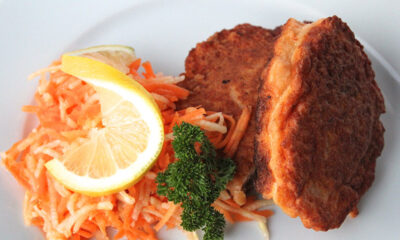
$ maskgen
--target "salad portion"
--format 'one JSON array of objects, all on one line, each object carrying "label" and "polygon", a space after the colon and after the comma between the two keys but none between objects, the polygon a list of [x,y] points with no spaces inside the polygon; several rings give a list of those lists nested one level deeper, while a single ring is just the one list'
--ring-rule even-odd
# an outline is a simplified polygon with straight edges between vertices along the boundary
[{"label": "salad portion", "polygon": [[157,232],[164,227],[182,229],[190,239],[199,239],[195,230],[204,230],[204,239],[223,239],[225,222],[258,221],[266,233],[266,219],[273,214],[271,210],[259,210],[271,204],[271,200],[258,200],[253,196],[249,196],[246,205],[238,206],[225,189],[227,184],[232,178],[236,167],[233,161],[223,155],[224,150],[235,151],[247,124],[242,122],[249,116],[241,116],[237,121],[232,116],[219,112],[208,111],[200,106],[193,106],[177,110],[175,103],[188,97],[189,91],[176,85],[183,77],[166,76],[161,73],[154,73],[151,64],[136,57],[132,47],[110,45],[90,48],[66,54],[46,68],[38,71],[29,77],[40,79],[35,95],[36,105],[23,106],[22,110],[36,115],[40,124],[26,137],[1,154],[2,162],[25,189],[23,212],[26,225],[33,225],[42,229],[47,239],[126,239],[157,239]]}]

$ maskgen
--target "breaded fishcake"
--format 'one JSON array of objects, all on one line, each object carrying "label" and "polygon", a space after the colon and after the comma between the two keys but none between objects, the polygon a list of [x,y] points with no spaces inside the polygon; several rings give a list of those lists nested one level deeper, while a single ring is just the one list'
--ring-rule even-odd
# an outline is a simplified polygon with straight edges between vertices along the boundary
[{"label": "breaded fishcake", "polygon": [[[197,44],[196,48],[192,49],[186,59],[185,66],[185,80],[179,85],[191,91],[190,96],[185,100],[178,103],[178,109],[184,108],[190,106],[203,106],[209,111],[220,111],[232,115],[237,119],[244,108],[255,109],[257,98],[257,94],[260,83],[260,78],[262,70],[266,67],[273,53],[273,44],[276,37],[279,33],[279,29],[273,31],[248,24],[243,24],[229,30],[224,30],[216,33],[206,41]],[[234,158],[237,164],[237,169],[236,174],[232,182],[228,184],[228,189],[234,197],[234,200],[239,204],[244,204],[246,200],[245,195],[242,190],[243,186],[254,172],[253,153],[254,155],[255,117],[255,112],[254,110],[246,132],[239,145],[238,150]]]},{"label": "breaded fishcake", "polygon": [[271,198],[291,217],[300,217],[305,227],[323,231],[339,227],[350,212],[355,209],[361,197],[371,185],[374,179],[375,161],[381,153],[384,144],[383,137],[384,129],[379,117],[385,110],[383,97],[374,79],[374,73],[369,60],[350,28],[335,15],[306,25],[291,18],[283,27],[281,35],[275,44],[274,56],[262,76],[263,82],[259,92],[259,98],[257,106],[257,120],[258,126],[255,147],[255,158],[257,171],[256,188],[266,198]]}]

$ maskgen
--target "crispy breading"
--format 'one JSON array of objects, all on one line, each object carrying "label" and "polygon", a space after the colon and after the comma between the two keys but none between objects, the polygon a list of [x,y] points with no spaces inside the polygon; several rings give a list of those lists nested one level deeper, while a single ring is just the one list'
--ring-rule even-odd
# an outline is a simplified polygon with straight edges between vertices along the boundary
[{"label": "crispy breading", "polygon": [[255,157],[257,169],[256,188],[266,198],[271,198],[291,217],[299,216],[306,227],[324,231],[339,227],[350,212],[355,209],[361,197],[371,185],[374,179],[376,158],[380,155],[384,144],[383,137],[384,129],[379,117],[385,110],[383,97],[374,79],[374,73],[370,62],[361,45],[355,38],[353,33],[347,25],[335,16],[307,24],[291,19],[283,26],[281,34],[275,45],[273,58],[262,76],[263,82],[260,88],[257,110],[257,120],[258,124],[255,148]]},{"label": "crispy breading", "polygon": [[[277,29],[273,31],[248,24],[243,24],[229,30],[223,30],[214,34],[206,41],[197,44],[196,48],[192,49],[186,59],[185,66],[185,80],[179,85],[191,91],[191,93],[187,100],[181,101],[178,105],[178,109],[190,106],[196,106],[200,105],[211,111],[221,111],[227,114],[233,115],[237,120],[240,115],[243,108],[247,107],[254,110],[257,99],[257,94],[260,82],[260,76],[262,71],[267,65],[272,56],[274,40],[281,30]],[[234,158],[237,164],[237,172],[232,182],[228,184],[228,189],[234,197],[234,200],[239,204],[244,204],[246,200],[245,196],[242,190],[243,186],[254,172],[253,156],[254,152],[255,120],[255,110],[253,113],[246,133],[240,143],[236,154]]]}]

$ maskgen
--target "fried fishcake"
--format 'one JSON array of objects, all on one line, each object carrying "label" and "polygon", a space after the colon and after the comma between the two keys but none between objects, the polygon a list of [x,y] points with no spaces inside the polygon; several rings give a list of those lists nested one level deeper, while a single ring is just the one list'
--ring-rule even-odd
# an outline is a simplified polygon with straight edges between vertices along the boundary
[{"label": "fried fishcake", "polygon": [[[185,80],[179,85],[191,91],[191,93],[187,99],[178,103],[177,106],[180,109],[191,106],[203,106],[209,111],[220,111],[224,113],[229,114],[238,119],[241,113],[244,108],[254,109],[257,101],[257,94],[260,83],[260,78],[262,70],[266,67],[273,53],[273,44],[276,37],[279,33],[279,29],[273,31],[248,24],[241,24],[230,30],[223,30],[214,34],[206,41],[197,44],[196,48],[192,49],[186,59],[185,66]],[[228,188],[237,203],[241,205],[245,203],[246,198],[242,188],[254,171],[253,155],[254,153],[255,119],[255,112],[254,110],[246,132],[239,145],[234,159],[237,165],[236,175],[232,181],[228,184]]]},{"label": "fried fishcake", "polygon": [[260,88],[257,109],[257,132],[255,146],[255,157],[257,173],[255,182],[257,190],[266,198],[271,198],[291,217],[300,217],[305,227],[324,231],[339,227],[350,212],[355,209],[361,197],[371,185],[374,179],[376,158],[380,155],[384,144],[383,136],[384,128],[378,117],[385,111],[383,96],[374,79],[374,73],[369,60],[363,49],[348,26],[339,17],[334,16],[307,24],[291,19],[283,26],[281,34],[274,47],[274,55],[268,67],[262,74],[263,83]]}]

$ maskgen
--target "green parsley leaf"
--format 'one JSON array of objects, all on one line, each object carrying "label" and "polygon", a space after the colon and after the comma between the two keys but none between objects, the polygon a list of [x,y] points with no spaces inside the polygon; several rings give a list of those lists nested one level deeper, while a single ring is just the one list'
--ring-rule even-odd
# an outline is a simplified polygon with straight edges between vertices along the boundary
[{"label": "green parsley leaf", "polygon": [[[225,189],[226,185],[233,177],[235,170],[235,163],[231,159],[218,157],[216,150],[204,133],[199,127],[184,122],[180,125],[173,128],[174,139],[172,145],[175,152],[176,162],[169,164],[168,168],[163,172],[158,174],[156,181],[158,185],[157,192],[160,195],[166,196],[168,200],[181,205],[183,209],[181,217],[182,221],[181,226],[188,231],[194,231],[201,228],[205,233],[204,240],[218,240],[223,239],[223,234],[225,225],[225,221],[223,215],[214,209],[211,205],[218,197],[221,191]],[[195,144],[200,144],[200,153],[196,152]]]}]

